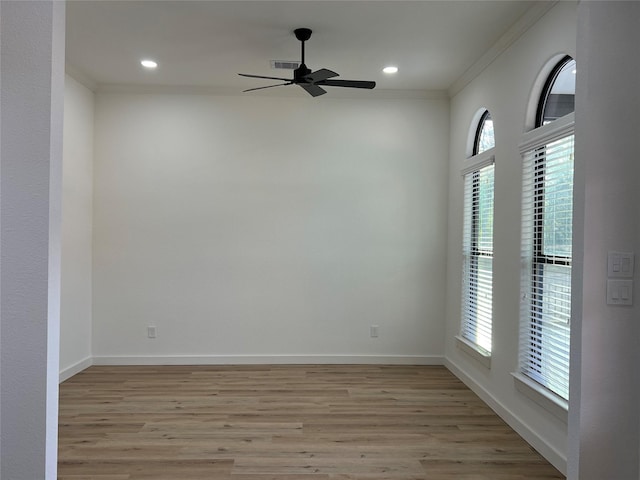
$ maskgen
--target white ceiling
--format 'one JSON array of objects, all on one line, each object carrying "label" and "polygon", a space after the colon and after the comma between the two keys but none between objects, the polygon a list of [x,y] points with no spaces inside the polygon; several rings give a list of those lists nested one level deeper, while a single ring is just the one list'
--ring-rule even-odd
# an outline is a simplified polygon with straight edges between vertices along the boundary
[{"label": "white ceiling", "polygon": [[[279,1],[67,1],[67,66],[98,89],[116,85],[212,88],[235,91],[269,84],[268,80],[241,78],[236,73],[289,77],[290,71],[270,69],[270,60],[300,60],[300,45],[291,32],[298,27],[310,27],[314,33],[306,45],[306,62],[310,69],[328,68],[339,73],[339,78],[377,81],[376,89],[395,90],[446,90],[480,59],[536,2],[519,0],[425,1],[333,1],[329,0]],[[160,65],[155,71],[144,70],[139,63],[142,58],[154,58]],[[383,74],[380,69],[389,64],[399,66],[400,72],[393,76]]]}]

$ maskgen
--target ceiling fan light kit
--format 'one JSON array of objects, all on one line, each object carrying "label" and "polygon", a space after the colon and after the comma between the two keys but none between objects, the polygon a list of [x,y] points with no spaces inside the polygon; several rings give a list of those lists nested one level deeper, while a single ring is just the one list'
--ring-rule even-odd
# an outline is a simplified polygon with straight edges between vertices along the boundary
[{"label": "ceiling fan light kit", "polygon": [[239,73],[239,75],[244,77],[275,80],[279,80],[283,82],[276,84],[244,90],[244,92],[259,90],[281,86],[294,85],[298,85],[313,97],[317,97],[326,93],[324,86],[353,88],[366,89],[373,89],[376,84],[372,81],[342,80],[333,79],[339,75],[335,72],[325,68],[316,71],[312,71],[305,65],[305,42],[310,39],[312,32],[309,28],[298,28],[293,31],[295,36],[301,43],[301,61],[299,66],[294,70],[292,79],[280,77],[263,76]]}]

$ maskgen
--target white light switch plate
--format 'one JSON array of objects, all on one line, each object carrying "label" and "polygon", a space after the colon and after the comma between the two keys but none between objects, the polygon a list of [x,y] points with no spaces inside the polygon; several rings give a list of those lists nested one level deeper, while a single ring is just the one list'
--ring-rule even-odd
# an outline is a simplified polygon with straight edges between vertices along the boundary
[{"label": "white light switch plate", "polygon": [[633,280],[611,280],[607,280],[607,305],[633,305]]},{"label": "white light switch plate", "polygon": [[607,271],[607,276],[610,278],[633,278],[634,272],[634,252],[615,252],[608,252]]}]

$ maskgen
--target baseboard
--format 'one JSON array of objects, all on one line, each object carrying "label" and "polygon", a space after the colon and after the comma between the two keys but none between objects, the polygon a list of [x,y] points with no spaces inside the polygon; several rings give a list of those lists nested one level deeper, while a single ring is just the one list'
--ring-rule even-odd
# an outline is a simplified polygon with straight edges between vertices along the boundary
[{"label": "baseboard", "polygon": [[379,364],[402,365],[444,365],[444,357],[433,355],[208,355],[204,356],[190,355],[169,355],[165,356],[94,356],[93,365],[217,365],[286,364]]},{"label": "baseboard", "polygon": [[61,383],[68,379],[87,368],[93,365],[93,361],[92,357],[86,357],[86,358],[64,369],[59,372],[59,383]]},{"label": "baseboard", "polygon": [[560,452],[549,444],[535,432],[532,428],[498,400],[487,390],[465,373],[462,369],[449,359],[445,359],[444,365],[487,404],[491,408],[513,429],[565,476],[567,469],[567,458]]}]

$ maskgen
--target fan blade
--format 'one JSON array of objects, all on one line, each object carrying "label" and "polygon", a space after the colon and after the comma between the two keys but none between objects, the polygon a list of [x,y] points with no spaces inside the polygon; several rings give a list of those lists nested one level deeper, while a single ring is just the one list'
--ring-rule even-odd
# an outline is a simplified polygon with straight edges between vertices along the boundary
[{"label": "fan blade", "polygon": [[344,87],[355,88],[368,89],[373,89],[377,84],[373,81],[366,81],[344,80],[324,80],[316,83],[319,85],[327,86]]},{"label": "fan blade", "polygon": [[252,78],[264,79],[279,80],[291,82],[293,80],[291,79],[278,77],[264,76],[253,75],[249,74],[245,74],[239,73],[238,75],[240,76]]},{"label": "fan blade", "polygon": [[327,69],[321,69],[304,76],[304,79],[308,80],[309,82],[314,83],[338,76],[337,73]]},{"label": "fan blade", "polygon": [[326,93],[326,90],[325,90],[314,84],[300,83],[297,84],[300,86],[308,92],[311,96],[316,97],[322,95]]},{"label": "fan blade", "polygon": [[244,92],[242,93],[247,92],[264,89],[271,88],[279,86],[291,85],[294,83],[290,82],[288,82],[286,83],[278,84],[260,87],[253,88],[242,91]]}]

